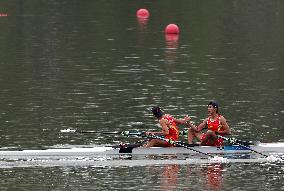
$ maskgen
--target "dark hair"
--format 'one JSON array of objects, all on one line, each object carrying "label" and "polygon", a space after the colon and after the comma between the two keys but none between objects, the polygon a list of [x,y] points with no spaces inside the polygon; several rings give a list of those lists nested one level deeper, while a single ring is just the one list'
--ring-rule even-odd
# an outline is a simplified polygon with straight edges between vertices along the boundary
[{"label": "dark hair", "polygon": [[208,106],[211,105],[215,108],[217,109],[216,113],[217,112],[218,113],[218,107],[219,109],[218,102],[216,101],[210,101],[208,104]]},{"label": "dark hair", "polygon": [[161,109],[159,108],[161,107],[156,106],[151,109],[151,110],[153,114],[156,118],[161,118],[163,115],[163,113]]}]

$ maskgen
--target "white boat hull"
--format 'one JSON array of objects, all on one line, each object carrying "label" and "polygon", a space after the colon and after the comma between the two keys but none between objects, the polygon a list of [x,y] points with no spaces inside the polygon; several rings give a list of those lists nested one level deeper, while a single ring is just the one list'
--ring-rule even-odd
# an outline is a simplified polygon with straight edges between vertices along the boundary
[{"label": "white boat hull", "polygon": [[18,159],[51,158],[68,158],[91,157],[113,155],[121,155],[125,154],[138,155],[178,155],[195,154],[199,154],[195,151],[198,151],[203,153],[214,154],[237,154],[252,153],[252,150],[262,153],[268,154],[272,154],[276,153],[280,154],[284,154],[284,143],[262,143],[257,145],[248,147],[251,149],[249,149],[239,146],[226,146],[222,148],[217,147],[205,146],[197,146],[188,148],[178,147],[173,147],[163,148],[159,147],[145,148],[141,147],[133,148],[127,148],[123,149],[110,147],[106,146],[98,147],[92,147],[88,148],[84,147],[80,148],[62,148],[56,149],[34,150],[10,151],[0,151],[0,159]]}]

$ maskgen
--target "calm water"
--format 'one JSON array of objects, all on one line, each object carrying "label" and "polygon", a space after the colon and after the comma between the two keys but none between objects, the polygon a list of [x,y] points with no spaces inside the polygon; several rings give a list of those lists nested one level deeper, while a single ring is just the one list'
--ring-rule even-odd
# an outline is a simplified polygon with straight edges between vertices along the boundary
[{"label": "calm water", "polygon": [[[134,1],[98,0],[94,1],[40,0],[13,0],[0,2],[0,13],[7,13],[8,17],[0,17],[0,93],[1,147],[36,148],[64,144],[86,145],[91,144],[109,144],[134,141],[128,138],[100,134],[94,135],[60,134],[60,129],[75,128],[82,130],[116,131],[135,129],[140,130],[157,130],[156,123],[148,109],[154,105],[159,105],[167,112],[179,118],[189,114],[195,123],[199,123],[206,115],[206,106],[209,100],[216,99],[220,104],[220,111],[227,119],[235,137],[246,140],[257,140],[265,142],[284,140],[284,132],[282,125],[284,112],[283,43],[284,26],[283,17],[284,3],[279,0],[263,1],[265,0],[203,1],[180,0]],[[211,187],[207,176],[211,165],[185,165],[169,167],[163,165],[149,166],[145,161],[145,166],[133,167],[56,167],[12,168],[0,170],[1,182],[0,187],[4,190],[116,190],[130,189],[141,190],[164,190],[169,187],[181,190],[279,190],[283,181],[283,164],[225,164],[218,173],[216,186]],[[165,36],[164,29],[168,23],[175,23],[179,25],[181,32],[177,37]],[[146,7],[150,11],[151,17],[145,21],[138,20],[135,15],[137,8]],[[173,168],[174,173],[163,172],[167,168]]]}]

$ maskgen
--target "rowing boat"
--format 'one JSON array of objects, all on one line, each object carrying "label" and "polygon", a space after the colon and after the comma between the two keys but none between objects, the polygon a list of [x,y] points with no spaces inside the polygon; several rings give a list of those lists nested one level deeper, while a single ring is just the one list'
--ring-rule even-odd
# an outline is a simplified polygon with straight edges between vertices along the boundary
[{"label": "rowing boat", "polygon": [[190,149],[182,147],[169,147],[165,148],[159,147],[153,147],[149,148],[130,146],[103,146],[87,147],[65,148],[54,148],[38,150],[31,150],[11,151],[4,150],[0,151],[0,159],[22,159],[45,158],[63,158],[94,157],[98,156],[119,155],[129,154],[132,155],[176,155],[199,154],[195,151],[199,151],[203,153],[218,154],[241,154],[252,153],[252,150],[263,153],[270,154],[275,154],[284,155],[284,142],[278,142],[276,143],[261,143],[245,147],[238,145],[230,145],[222,147],[204,146],[192,146],[193,149]]}]

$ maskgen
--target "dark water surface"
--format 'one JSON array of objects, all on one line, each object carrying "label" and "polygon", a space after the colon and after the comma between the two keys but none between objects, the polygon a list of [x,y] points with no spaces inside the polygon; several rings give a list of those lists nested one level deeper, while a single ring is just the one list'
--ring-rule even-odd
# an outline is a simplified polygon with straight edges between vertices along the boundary
[{"label": "dark water surface", "polygon": [[42,168],[21,168],[5,169],[1,170],[1,186],[2,190],[201,190],[246,190],[250,191],[259,190],[283,190],[283,164],[268,164],[262,165],[258,164],[244,163],[235,165],[224,164],[194,165],[151,165],[128,167],[94,167],[90,166],[86,167],[67,167],[62,168],[58,167]]},{"label": "dark water surface", "polygon": [[[104,134],[88,135],[59,133],[61,129],[72,128],[83,130],[110,131],[135,130],[158,130],[156,123],[148,109],[155,105],[159,105],[167,112],[179,118],[189,114],[195,123],[199,123],[206,115],[208,101],[214,99],[219,101],[221,113],[227,118],[234,136],[241,139],[266,142],[276,142],[284,139],[283,121],[284,111],[284,68],[283,63],[284,41],[283,2],[279,0],[266,1],[262,0],[204,1],[179,0],[135,1],[98,0],[94,1],[64,0],[13,0],[0,2],[0,12],[9,14],[0,18],[0,114],[1,126],[0,131],[1,147],[36,148],[64,144],[86,145],[91,144],[111,144],[119,142],[132,142],[129,138]],[[205,169],[210,165],[179,166],[175,173],[169,173],[163,177],[164,165],[150,166],[145,162],[145,167],[113,167],[97,168],[93,167],[15,168],[1,170],[1,189],[8,190],[119,190],[127,189],[140,190],[166,190],[172,187],[179,190],[276,190],[283,189],[283,164],[239,164],[225,165],[220,172],[221,187],[214,188],[208,187]],[[164,35],[164,29],[168,23],[175,23],[180,26],[181,33],[175,37]],[[145,21],[138,20],[135,15],[137,8],[146,7],[150,12],[150,18]],[[174,179],[173,184],[166,176]]]}]

